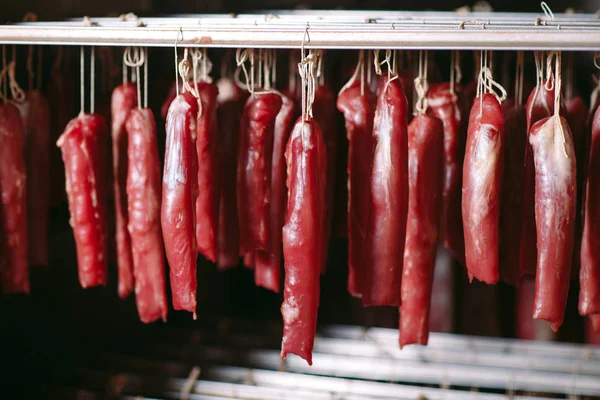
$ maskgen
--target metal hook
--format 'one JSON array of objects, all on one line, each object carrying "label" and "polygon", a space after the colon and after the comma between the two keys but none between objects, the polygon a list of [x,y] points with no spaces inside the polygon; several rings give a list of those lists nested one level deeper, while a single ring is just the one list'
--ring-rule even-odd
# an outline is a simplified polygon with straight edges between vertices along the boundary
[{"label": "metal hook", "polygon": [[545,15],[550,21],[554,21],[555,20],[554,15],[547,3],[544,1],[543,0],[540,4],[541,7]]}]

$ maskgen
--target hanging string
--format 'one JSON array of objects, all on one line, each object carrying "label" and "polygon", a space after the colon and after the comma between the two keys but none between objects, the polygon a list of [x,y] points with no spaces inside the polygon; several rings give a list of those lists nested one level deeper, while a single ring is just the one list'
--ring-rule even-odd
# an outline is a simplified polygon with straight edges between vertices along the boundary
[{"label": "hanging string", "polygon": [[178,52],[177,47],[180,42],[180,40],[183,41],[183,34],[181,26],[179,30],[175,41],[174,52],[175,77],[176,83],[176,94],[178,97],[179,93],[179,88],[178,67]]},{"label": "hanging string", "polygon": [[522,104],[523,91],[524,69],[524,51],[518,51],[517,54],[515,76],[515,102],[517,106],[521,106]]},{"label": "hanging string", "polygon": [[553,51],[548,54],[548,59],[554,58],[555,64],[555,73],[554,71],[555,79],[554,108],[555,126],[559,125],[563,140],[563,150],[566,158],[569,158],[566,145],[566,135],[563,128],[562,123],[560,116],[561,89],[562,85],[561,68],[561,51]]},{"label": "hanging string", "polygon": [[265,90],[271,90],[272,76],[271,78],[272,60],[272,51],[269,49],[265,49],[263,53],[264,82],[263,86]]},{"label": "hanging string", "polygon": [[[372,63],[372,55],[374,55],[370,52],[368,52],[368,57],[366,67],[367,65],[367,84],[370,86],[372,79],[371,67]],[[364,89],[361,88],[361,94],[364,94]]]},{"label": "hanging string", "polygon": [[136,74],[136,81],[137,97],[138,109],[141,109],[142,102],[141,91],[140,66],[145,65],[146,63],[144,50],[138,47],[127,47],[124,52],[123,57],[123,65],[132,69]]},{"label": "hanging string", "polygon": [[263,75],[262,77],[263,67],[263,61],[264,51],[263,49],[259,49],[258,58],[258,64],[257,79],[259,88],[264,88]]},{"label": "hanging string", "polygon": [[361,78],[361,95],[364,95],[364,50],[360,50],[359,53],[357,64],[354,70],[353,74],[346,84],[339,90],[338,96],[345,90],[352,86],[360,74]]},{"label": "hanging string", "polygon": [[[6,70],[7,66],[7,64],[6,45],[2,44],[2,71]],[[5,81],[2,86],[2,92],[3,100],[6,101],[7,97],[7,85]]]},{"label": "hanging string", "polygon": [[324,60],[323,62],[325,51],[323,50],[319,50],[315,52],[317,60],[317,67],[316,67],[318,83],[319,86],[324,86],[325,82],[324,77],[325,72],[324,69]]},{"label": "hanging string", "polygon": [[[123,84],[126,84],[128,81],[128,72],[126,63],[123,60],[122,67],[122,78]],[[124,52],[123,56],[125,59],[125,53],[127,50],[127,48]]]},{"label": "hanging string", "polygon": [[144,108],[148,108],[148,67],[149,63],[148,54],[148,49],[146,46],[143,51],[144,51],[144,60],[145,58],[144,67]]},{"label": "hanging string", "polygon": [[236,64],[239,71],[240,67],[245,77],[245,81],[244,83],[236,81],[236,82],[240,87],[244,88],[250,92],[250,96],[254,94],[254,84],[253,69],[250,74],[247,69],[245,64],[249,59],[253,58],[253,49],[247,49],[243,50],[238,48],[236,51]]},{"label": "hanging string", "polygon": [[199,98],[199,95],[196,89],[191,87],[189,83],[189,79],[190,69],[194,67],[190,66],[189,57],[189,52],[188,48],[184,48],[184,54],[182,59],[179,63],[178,69],[179,75],[182,80],[184,89],[192,94],[194,97]]},{"label": "hanging string", "polygon": [[289,55],[289,68],[288,73],[289,77],[288,84],[288,91],[293,94],[297,93],[296,92],[297,85],[296,76],[296,72],[297,64],[295,60],[295,52],[290,52]]},{"label": "hanging string", "polygon": [[[302,118],[303,122],[313,117],[312,106],[314,101],[316,82],[315,77],[316,61],[316,55],[311,51],[305,56],[305,45],[309,43],[310,39],[308,33],[309,26],[307,24],[304,37],[301,46],[301,61],[298,65],[298,71],[301,78],[302,90],[301,99],[302,97]],[[304,134],[304,129],[301,133]]]},{"label": "hanging string", "polygon": [[[198,88],[198,77],[199,61],[201,57],[201,54],[199,49],[196,48],[191,50],[192,66],[192,73],[193,77],[192,78],[195,90],[199,97],[200,92]],[[199,108],[198,116],[202,116],[202,105],[201,101],[198,102]]]},{"label": "hanging string", "polygon": [[450,77],[450,90],[451,94],[455,94],[455,71],[454,67],[455,63],[455,59],[457,55],[455,51],[453,49],[451,52],[451,56]]},{"label": "hanging string", "polygon": [[573,96],[573,78],[574,60],[574,56],[573,52],[568,52],[566,55],[566,76],[565,97],[568,102]]},{"label": "hanging string", "polygon": [[428,84],[427,80],[428,60],[428,50],[419,50],[418,72],[418,76],[414,80],[414,85],[417,96],[414,108],[414,115],[421,115],[426,113],[427,107],[427,98]]},{"label": "hanging string", "polygon": [[493,61],[492,54],[488,54],[488,51],[484,51],[482,57],[483,59],[480,74],[478,81],[478,93],[480,100],[480,115],[481,117],[483,106],[483,94],[493,94],[500,103],[506,99],[507,95],[506,91],[502,85],[493,79],[493,75],[488,63]]},{"label": "hanging string", "polygon": [[394,74],[398,74],[397,63],[397,50],[393,50],[392,63],[392,70]]},{"label": "hanging string", "polygon": [[94,100],[95,90],[95,47],[91,45],[90,78],[90,113],[94,115],[95,107]]},{"label": "hanging string", "polygon": [[80,48],[80,114],[84,114],[85,98],[84,88],[85,84],[84,80],[85,78],[84,73],[85,75],[85,69],[84,64],[85,60],[84,55],[84,48],[82,45]]},{"label": "hanging string", "polygon": [[272,71],[271,69],[272,85],[274,87],[276,87],[277,79],[276,75],[277,67],[276,69],[277,60],[277,56],[276,49],[272,49]]},{"label": "hanging string", "polygon": [[[595,76],[592,77],[594,78],[596,85],[595,87],[592,91],[590,98],[590,113],[589,117],[592,117],[591,113],[594,109],[598,99],[598,97],[600,93],[600,79],[599,79]],[[599,71],[600,69],[600,52],[596,52],[595,51],[593,63],[594,61],[594,65]]]},{"label": "hanging string", "polygon": [[551,91],[554,90],[555,86],[555,82],[554,65],[552,61],[552,60],[554,56],[551,51],[547,56],[546,63],[546,80],[545,87],[547,91]]}]

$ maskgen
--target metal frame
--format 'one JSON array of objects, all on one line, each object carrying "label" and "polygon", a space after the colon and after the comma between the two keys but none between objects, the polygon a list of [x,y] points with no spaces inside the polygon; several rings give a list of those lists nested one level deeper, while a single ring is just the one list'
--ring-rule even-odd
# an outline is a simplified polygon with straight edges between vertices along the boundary
[{"label": "metal frame", "polygon": [[551,17],[543,14],[523,13],[396,12],[377,11],[279,11],[240,15],[190,15],[155,18],[91,18],[92,26],[84,26],[83,19],[53,22],[34,22],[0,26],[0,44],[80,45],[117,46],[135,45],[140,46],[172,47],[177,40],[179,46],[266,48],[299,48],[304,43],[307,48],[367,49],[382,48],[413,49],[483,49],[506,50],[568,50],[589,51],[600,50],[600,20],[595,14],[557,14]]}]

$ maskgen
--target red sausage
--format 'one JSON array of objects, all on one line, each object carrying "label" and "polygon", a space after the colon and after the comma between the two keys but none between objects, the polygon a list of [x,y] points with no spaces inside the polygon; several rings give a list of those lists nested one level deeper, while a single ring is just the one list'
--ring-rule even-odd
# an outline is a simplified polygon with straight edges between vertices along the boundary
[{"label": "red sausage", "polygon": [[161,186],[160,181],[160,162],[158,151],[154,116],[150,108],[132,110],[126,122],[126,128],[128,136],[128,155],[129,164],[126,179],[126,188],[128,208],[128,229],[131,239],[131,248],[133,259],[133,270],[135,281],[136,304],[141,321],[147,323],[152,322],[161,317],[165,322],[167,315],[167,304],[165,280],[165,268],[163,256],[163,244],[161,232],[160,219]]},{"label": "red sausage", "polygon": [[313,107],[314,118],[321,129],[326,147],[327,157],[327,175],[325,211],[325,216],[323,220],[324,227],[323,254],[323,259],[321,264],[323,273],[326,265],[328,245],[332,234],[333,209],[334,193],[336,186],[337,160],[337,141],[335,97],[332,91],[327,86],[318,86],[315,91]]},{"label": "red sausage", "polygon": [[443,122],[444,130],[444,179],[442,209],[440,229],[440,240],[456,260],[464,264],[464,239],[461,209],[462,171],[465,147],[465,138],[461,128],[463,117],[458,96],[450,91],[450,83],[443,83],[430,86],[428,93],[428,114],[438,118]]},{"label": "red sausage", "polygon": [[1,223],[0,269],[2,289],[5,294],[14,293],[29,293],[30,287],[28,264],[27,204],[27,183],[26,166],[24,158],[25,139],[23,125],[19,111],[13,104],[5,103],[0,106],[0,163]]},{"label": "red sausage", "polygon": [[408,127],[408,174],[409,190],[408,211],[401,290],[400,327],[400,346],[416,343],[426,345],[429,333],[429,312],[431,304],[431,298],[442,198],[444,157],[443,150],[443,124],[439,119],[425,115],[416,115]]},{"label": "red sausage", "polygon": [[583,222],[583,232],[581,248],[580,290],[579,297],[579,314],[584,315],[600,313],[600,196],[600,111],[596,111],[593,118],[591,142],[589,150],[585,195]]},{"label": "red sausage", "polygon": [[466,265],[470,282],[474,278],[489,284],[495,284],[499,278],[499,220],[501,192],[502,188],[504,132],[505,119],[502,107],[494,95],[490,94],[483,94],[483,99],[476,97],[470,115],[463,174],[462,214],[464,229]]},{"label": "red sausage", "polygon": [[27,200],[29,264],[48,266],[48,218],[50,203],[50,112],[49,105],[43,94],[36,90],[32,90],[27,93],[26,101],[19,105],[21,112],[23,123],[25,142],[25,156],[27,167]]},{"label": "red sausage", "polygon": [[[523,219],[522,223],[520,245],[520,269],[521,277],[525,276],[530,277],[535,276],[536,254],[535,203],[535,172],[531,145],[528,143],[526,147],[525,162],[525,186],[522,205],[523,209],[522,215]],[[532,90],[528,98],[526,106],[527,130],[529,138],[531,127],[538,121],[551,115],[554,111],[554,90],[547,90],[545,81]]]},{"label": "red sausage", "polygon": [[516,285],[520,278],[519,262],[520,258],[520,244],[522,217],[522,205],[525,182],[523,171],[525,159],[525,151],[527,144],[526,115],[524,106],[507,101],[503,105],[505,116],[504,168],[502,186],[502,195],[500,207],[500,277],[509,284]]},{"label": "red sausage", "polygon": [[127,151],[128,153],[128,136],[125,130],[125,123],[130,111],[137,106],[136,86],[132,83],[125,83],[116,87],[112,94],[111,104],[112,126],[111,132],[112,138],[113,183],[116,219],[116,240],[118,275],[118,293],[120,298],[125,298],[132,292],[134,283],[132,254],[130,236],[127,228],[128,220],[128,206],[126,192],[126,183],[128,167]]},{"label": "red sausage", "polygon": [[285,185],[286,173],[285,154],[286,146],[292,126],[295,109],[294,100],[282,94],[282,105],[275,122],[271,177],[270,228],[269,251],[259,250],[255,251],[255,284],[278,293],[280,289],[280,279],[282,248],[282,228],[284,223],[287,191]]},{"label": "red sausage", "polygon": [[161,225],[167,259],[170,267],[170,281],[172,292],[173,309],[178,310],[191,311],[196,319],[196,292],[197,288],[196,267],[197,251],[195,226],[196,222],[195,209],[196,199],[198,195],[197,158],[195,143],[196,137],[196,119],[198,112],[198,101],[191,93],[185,93],[176,97],[169,109],[166,125],[166,146],[164,164],[162,188]]},{"label": "red sausage", "polygon": [[572,136],[565,118],[553,116],[537,122],[531,128],[529,141],[532,146],[535,168],[535,202],[537,245],[536,289],[533,318],[547,320],[555,333],[562,323],[568,294],[574,237],[574,228],[576,197],[576,163]]},{"label": "red sausage", "polygon": [[281,355],[283,359],[290,353],[297,354],[312,365],[312,351],[316,327],[319,298],[319,278],[323,231],[320,222],[324,215],[324,209],[326,169],[326,150],[318,124],[312,118],[302,122],[302,116],[296,123],[289,139],[286,150],[288,201],[283,234],[283,248],[285,272],[284,299],[281,308],[284,326]]},{"label": "red sausage", "polygon": [[99,114],[81,114],[68,124],[63,134],[58,140],[57,144],[61,149],[66,175],[66,186],[70,212],[71,216],[70,223],[73,229],[76,245],[80,285],[84,288],[107,284],[107,261],[106,184],[104,180],[106,176],[104,170],[106,164],[105,157],[108,151],[101,147],[106,144],[108,133],[104,119]]},{"label": "red sausage", "polygon": [[240,229],[240,255],[260,249],[270,251],[269,233],[270,229],[270,197],[272,162],[274,130],[276,118],[282,106],[282,100],[280,94],[273,92],[252,95],[246,102],[241,123],[238,156],[237,182],[238,210]]},{"label": "red sausage", "polygon": [[363,305],[368,306],[393,305],[400,306],[402,269],[408,208],[408,161],[407,102],[401,83],[398,79],[389,79],[385,76],[380,79],[377,108],[375,113],[372,139],[373,145],[372,172],[370,182],[370,207],[366,239],[366,267],[362,293]]},{"label": "red sausage", "polygon": [[236,180],[237,168],[237,150],[241,115],[245,96],[241,89],[231,79],[221,78],[217,83],[219,93],[217,100],[219,104],[217,109],[218,123],[218,132],[220,147],[220,168],[222,177],[219,211],[218,244],[217,264],[220,269],[230,268],[238,265],[240,253],[239,244],[239,228],[237,208]]},{"label": "red sausage", "polygon": [[196,240],[198,251],[208,260],[215,262],[217,258],[217,248],[220,182],[221,180],[218,167],[217,140],[217,125],[216,118],[218,89],[216,85],[203,82],[198,82],[197,86],[200,99],[197,121],[196,150],[198,158],[198,194],[196,202]]},{"label": "red sausage", "polygon": [[348,291],[352,296],[360,297],[362,293],[362,282],[365,268],[365,249],[366,233],[369,204],[369,192],[366,188],[370,187],[372,134],[375,104],[375,97],[366,87],[362,95],[360,82],[357,82],[338,95],[337,108],[344,114],[346,131],[348,142],[348,160],[347,164],[348,178],[348,234],[349,240],[348,269]]}]

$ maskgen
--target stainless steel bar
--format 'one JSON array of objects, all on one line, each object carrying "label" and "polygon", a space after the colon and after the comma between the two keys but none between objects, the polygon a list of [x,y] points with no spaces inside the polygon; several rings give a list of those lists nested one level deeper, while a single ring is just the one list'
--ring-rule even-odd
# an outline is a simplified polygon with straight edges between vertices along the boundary
[{"label": "stainless steel bar", "polygon": [[[0,26],[0,43],[15,44],[109,45],[119,46],[132,45],[172,47],[182,33],[181,46],[293,48],[299,48],[303,42],[307,28],[310,40],[306,48],[319,48],[367,49],[376,48],[425,49],[566,50],[600,50],[600,20],[592,15],[555,15],[555,19],[536,26],[536,18],[547,19],[541,14],[511,14],[475,13],[464,15],[453,13],[338,12],[323,11],[318,12],[263,14],[246,14],[233,17],[228,15],[199,15],[184,17],[144,18],[145,27],[136,27],[136,21],[122,21],[117,18],[91,19],[98,26],[84,27],[82,21],[42,22]],[[485,29],[475,21],[486,23]],[[458,28],[461,22],[466,22],[463,29]]]}]

